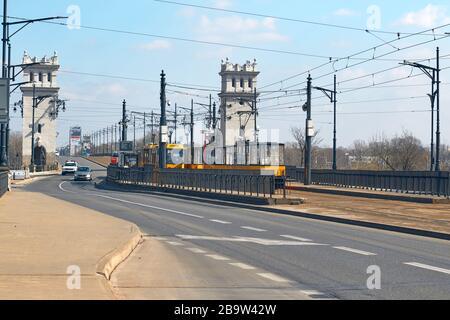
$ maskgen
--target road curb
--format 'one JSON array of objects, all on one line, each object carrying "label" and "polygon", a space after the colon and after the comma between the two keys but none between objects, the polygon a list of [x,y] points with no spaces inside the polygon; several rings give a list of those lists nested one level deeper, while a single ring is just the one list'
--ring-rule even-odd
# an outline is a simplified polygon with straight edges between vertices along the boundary
[{"label": "road curb", "polygon": [[102,275],[108,280],[110,280],[111,275],[114,271],[136,248],[140,243],[142,239],[142,234],[140,230],[136,225],[132,225],[131,236],[128,241],[117,247],[112,251],[104,256],[97,264],[96,273]]},{"label": "road curb", "polygon": [[295,186],[290,186],[286,189],[290,190],[307,192],[325,194],[337,195],[354,197],[372,199],[377,199],[395,201],[399,201],[417,203],[440,204],[450,204],[450,198],[437,198],[416,196],[411,194],[407,195],[408,194],[387,193],[385,194],[375,193],[371,193],[356,191],[345,189],[340,190],[334,189],[324,189],[311,187]]},{"label": "road curb", "polygon": [[40,172],[30,173],[30,176],[31,178],[44,177],[56,176],[61,175],[61,171],[59,169],[58,171]]}]

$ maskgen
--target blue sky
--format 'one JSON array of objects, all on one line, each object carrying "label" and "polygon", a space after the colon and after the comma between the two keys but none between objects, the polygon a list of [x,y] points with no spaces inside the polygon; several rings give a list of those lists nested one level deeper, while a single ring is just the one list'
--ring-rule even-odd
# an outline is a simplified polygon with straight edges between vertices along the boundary
[{"label": "blue sky", "polygon": [[[60,58],[62,71],[58,77],[62,98],[69,98],[68,111],[60,117],[58,143],[62,145],[68,143],[68,130],[71,125],[82,125],[85,134],[119,121],[121,100],[126,99],[134,111],[157,110],[159,103],[159,84],[155,82],[136,81],[77,75],[66,71],[112,75],[153,80],[158,80],[162,68],[167,72],[169,82],[219,87],[220,81],[218,74],[221,60],[227,57],[233,62],[240,63],[256,58],[260,69],[259,86],[267,85],[322,64],[327,59],[190,43],[145,36],[81,29],[70,30],[63,26],[34,23],[13,38],[13,63],[19,63],[24,50],[35,56],[51,55],[56,49]],[[80,8],[81,25],[242,45],[327,56],[342,57],[381,44],[383,40],[362,31],[353,31],[251,16],[186,7],[146,0],[136,1],[111,0],[81,1],[49,0],[33,1],[18,0],[10,1],[9,16],[32,18],[67,14],[68,6],[75,5]],[[180,2],[342,25],[365,29],[371,16],[367,9],[375,4],[380,11],[380,29],[398,32],[417,32],[450,23],[450,5],[445,1],[336,1],[210,0],[180,0]],[[393,135],[405,129],[413,131],[425,144],[429,141],[429,104],[426,95],[429,91],[428,80],[424,75],[389,84],[339,95],[339,145],[349,146],[355,139],[367,139],[379,134]],[[292,140],[289,131],[290,126],[303,126],[305,115],[301,110],[289,107],[302,104],[299,96],[262,101],[259,124],[262,129],[279,129],[282,142]],[[423,59],[433,57],[435,48],[439,45],[444,56],[450,54],[449,39],[444,39],[385,56],[397,60],[369,62],[337,73],[339,82],[396,66],[403,59]],[[326,146],[332,144],[331,107],[319,92],[314,92],[314,119]],[[405,67],[381,74],[339,84],[340,91],[418,74]],[[445,69],[442,73],[442,140],[450,144],[450,120],[448,87],[450,71]],[[313,78],[318,77],[313,85],[322,86],[331,84],[332,76],[320,77],[333,71],[333,65],[329,64],[311,73]],[[417,36],[393,44],[400,49],[432,38],[429,36]],[[268,87],[264,90],[278,90],[305,80],[305,75]],[[189,105],[190,96],[170,93],[169,99],[182,105]],[[19,131],[21,118],[13,114],[12,128]],[[392,51],[393,47],[387,45],[375,51],[376,55]],[[376,34],[386,41],[396,39],[394,34]],[[342,59],[334,68],[342,68],[348,63]],[[441,62],[442,68],[450,66],[448,57]],[[373,52],[367,52],[357,57],[364,58],[373,56]],[[204,97],[208,92],[186,91]],[[450,26],[435,32],[450,32]],[[198,102],[206,102],[205,98],[195,97]],[[386,111],[399,111],[402,113],[382,113]],[[271,97],[284,95],[280,93],[266,96]],[[19,96],[14,94],[13,99],[18,100]]]}]

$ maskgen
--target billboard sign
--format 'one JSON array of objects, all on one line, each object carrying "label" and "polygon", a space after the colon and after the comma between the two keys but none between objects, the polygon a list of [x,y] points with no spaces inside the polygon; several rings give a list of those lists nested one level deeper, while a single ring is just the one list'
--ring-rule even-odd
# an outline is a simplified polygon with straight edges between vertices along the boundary
[{"label": "billboard sign", "polygon": [[81,127],[74,127],[70,128],[70,139],[73,140],[81,140]]},{"label": "billboard sign", "polygon": [[8,116],[9,96],[9,90],[10,92],[9,85],[9,79],[3,78],[1,78],[0,81],[0,124],[6,124],[8,121]]},{"label": "billboard sign", "polygon": [[121,141],[120,144],[120,151],[125,152],[129,152],[133,151],[133,142],[131,141]]}]

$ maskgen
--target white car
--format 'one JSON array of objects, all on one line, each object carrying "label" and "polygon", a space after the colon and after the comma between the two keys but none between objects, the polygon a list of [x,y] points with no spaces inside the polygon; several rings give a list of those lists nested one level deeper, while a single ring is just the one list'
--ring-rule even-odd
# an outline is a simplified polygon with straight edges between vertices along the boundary
[{"label": "white car", "polygon": [[71,174],[75,174],[78,168],[78,166],[77,162],[73,161],[67,161],[62,168],[62,175]]}]

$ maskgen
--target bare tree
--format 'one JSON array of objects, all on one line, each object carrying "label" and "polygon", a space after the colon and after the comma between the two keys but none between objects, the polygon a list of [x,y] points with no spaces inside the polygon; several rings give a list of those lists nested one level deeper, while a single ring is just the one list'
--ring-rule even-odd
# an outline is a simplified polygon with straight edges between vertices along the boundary
[{"label": "bare tree", "polygon": [[[291,127],[291,133],[295,141],[296,146],[298,150],[299,157],[301,165],[305,164],[304,163],[305,152],[306,144],[305,133],[305,129],[301,127]],[[321,130],[317,130],[314,135],[311,142],[313,150],[313,156],[314,158],[314,154],[318,154],[315,151],[322,142],[323,140],[319,135]],[[315,163],[314,159],[312,163]]]},{"label": "bare tree", "polygon": [[402,135],[394,137],[391,141],[391,148],[393,163],[394,167],[398,170],[408,171],[413,170],[417,170],[426,165],[426,160],[425,151],[420,140],[413,136],[413,134],[407,131],[403,131]]},{"label": "bare tree", "polygon": [[8,153],[9,160],[10,164],[10,167],[14,169],[20,169],[22,166],[22,145],[23,141],[21,132],[11,132],[9,136]]},{"label": "bare tree", "polygon": [[425,169],[427,160],[426,150],[422,145],[419,139],[413,136],[413,134],[407,131],[403,131],[402,135],[389,139],[384,136],[372,138],[368,148],[370,155],[378,160],[381,167],[380,169],[387,169],[396,171],[419,170]]}]

